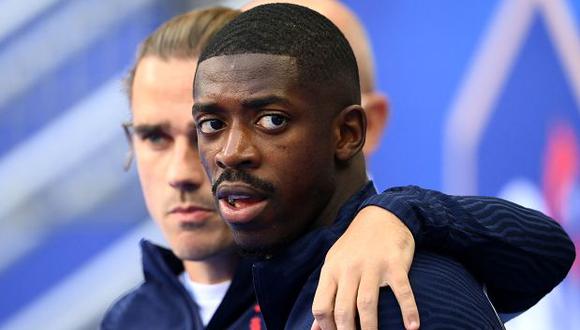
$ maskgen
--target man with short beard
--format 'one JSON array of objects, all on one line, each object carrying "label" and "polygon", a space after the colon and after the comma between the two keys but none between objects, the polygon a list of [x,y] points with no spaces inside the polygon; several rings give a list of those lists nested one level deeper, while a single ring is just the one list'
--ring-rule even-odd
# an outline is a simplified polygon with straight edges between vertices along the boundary
[{"label": "man with short beard", "polygon": [[[429,227],[433,235],[442,238],[443,246],[431,246],[442,253],[465,248],[462,261],[480,272],[476,276],[489,276],[497,286],[488,287],[501,309],[519,311],[529,307],[552,288],[543,287],[541,296],[527,283],[523,285],[515,279],[536,262],[524,254],[503,269],[482,268],[472,257],[484,247],[495,257],[507,256],[504,243],[512,228],[529,225],[536,235],[515,238],[525,251],[536,251],[538,244],[551,244],[545,251],[559,270],[551,273],[555,285],[564,277],[574,258],[573,244],[559,228],[558,241],[544,242],[545,229],[559,227],[538,212],[522,209],[520,215],[510,214],[501,221],[506,227],[473,247],[464,244],[482,233],[482,223],[490,225],[490,215],[499,209],[518,209],[515,205],[494,198],[452,197],[414,187],[392,189],[378,196],[366,176],[364,158],[361,151],[365,141],[366,117],[360,103],[360,89],[356,61],[348,43],[336,27],[321,15],[300,6],[280,4],[259,6],[239,16],[216,34],[200,57],[195,79],[193,112],[202,164],[210,177],[219,212],[232,229],[236,243],[250,253],[262,256],[253,266],[254,287],[267,326],[272,329],[309,327],[313,321],[310,309],[324,256],[329,247],[348,226],[358,209],[369,204],[387,205],[403,219],[426,210],[408,207],[419,199],[439,198],[434,205],[422,205],[443,221],[458,218],[468,220],[449,231],[437,226]],[[421,316],[422,328],[502,328],[501,323],[478,282],[456,262],[444,256],[418,251],[409,274]],[[401,328],[403,324],[392,290],[385,288],[380,290],[378,324],[382,328]],[[507,274],[510,287],[500,285]],[[510,298],[510,292],[521,299],[515,303]],[[394,198],[398,193],[408,198]],[[412,228],[416,233],[426,228]],[[534,227],[541,222],[549,226]]]},{"label": "man with short beard", "polygon": [[[217,214],[211,194],[209,182],[200,166],[195,138],[195,129],[189,112],[192,104],[191,87],[196,59],[204,43],[223,25],[237,15],[237,11],[219,8],[194,11],[173,18],[148,37],[140,47],[135,66],[128,75],[127,84],[133,119],[125,126],[138,167],[139,177],[149,212],[159,225],[172,250],[166,250],[147,241],[141,243],[144,261],[145,283],[119,300],[106,315],[102,325],[105,329],[148,328],[214,328],[260,326],[261,318],[250,283],[248,262],[241,261],[235,252],[229,229]],[[390,228],[398,228],[412,240],[405,226],[397,220]],[[412,250],[412,245],[408,245],[405,250]],[[390,245],[380,242],[382,247]]]}]

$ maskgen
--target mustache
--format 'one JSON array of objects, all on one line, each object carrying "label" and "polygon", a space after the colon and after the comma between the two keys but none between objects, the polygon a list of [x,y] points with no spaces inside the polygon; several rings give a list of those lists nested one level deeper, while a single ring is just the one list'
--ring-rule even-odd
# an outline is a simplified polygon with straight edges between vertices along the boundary
[{"label": "mustache", "polygon": [[242,182],[247,184],[253,188],[261,191],[267,193],[272,194],[276,191],[273,184],[243,171],[230,169],[226,169],[218,178],[212,185],[212,192],[215,196],[217,188],[221,183],[225,181],[234,182]]},{"label": "mustache", "polygon": [[201,193],[198,191],[191,192],[185,189],[181,189],[178,195],[173,196],[168,202],[166,208],[168,213],[172,211],[174,208],[179,207],[192,205],[198,207],[205,208],[209,210],[215,210],[215,203],[213,199],[213,196],[207,193]]}]

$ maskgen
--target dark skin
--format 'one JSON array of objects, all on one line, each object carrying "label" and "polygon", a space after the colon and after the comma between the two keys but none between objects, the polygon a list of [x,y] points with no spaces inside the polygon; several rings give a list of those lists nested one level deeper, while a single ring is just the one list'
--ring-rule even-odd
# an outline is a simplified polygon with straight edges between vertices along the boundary
[{"label": "dark skin", "polygon": [[[299,83],[298,71],[295,59],[287,56],[259,54],[241,54],[215,57],[206,60],[199,64],[194,85],[194,101],[193,116],[197,127],[199,148],[202,163],[214,186],[214,194],[220,213],[232,229],[236,243],[247,250],[269,253],[295,239],[309,229],[331,224],[341,205],[367,181],[361,149],[364,143],[366,121],[363,109],[357,105],[344,105],[333,99],[321,97],[328,94],[323,85],[314,93]],[[239,176],[223,176],[225,172],[244,174],[240,182]]]}]

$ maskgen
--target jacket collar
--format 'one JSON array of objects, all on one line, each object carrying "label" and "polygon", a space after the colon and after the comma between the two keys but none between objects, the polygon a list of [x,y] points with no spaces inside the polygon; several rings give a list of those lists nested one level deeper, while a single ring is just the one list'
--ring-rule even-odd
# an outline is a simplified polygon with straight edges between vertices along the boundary
[{"label": "jacket collar", "polygon": [[152,281],[165,283],[175,281],[177,281],[176,277],[184,271],[184,267],[182,261],[175,256],[172,251],[163,247],[157,245],[147,240],[143,239],[140,242],[142,254],[143,269],[145,280],[148,282]]},{"label": "jacket collar", "polygon": [[[256,301],[251,283],[251,262],[247,260],[241,259],[238,265],[230,286],[224,298],[206,328],[207,330],[216,329],[223,329],[228,327],[241,317],[248,309],[253,308]],[[196,312],[196,306],[191,298],[185,289],[178,280],[178,275],[184,271],[184,267],[182,261],[170,250],[154,244],[144,239],[140,241],[143,257],[143,269],[146,282],[157,282],[165,285],[169,284],[175,290],[192,306],[191,310]],[[197,325],[201,328],[201,321],[196,313],[194,313]]]},{"label": "jacket collar", "polygon": [[367,198],[377,193],[372,182],[368,182],[363,188],[349,199],[340,209],[337,217],[332,226],[311,231],[294,242],[288,247],[270,259],[257,262],[253,265],[253,280],[257,298],[262,310],[263,317],[269,329],[283,329],[292,308],[300,292],[310,276],[322,263],[328,250],[346,229],[355,215],[361,203]]}]

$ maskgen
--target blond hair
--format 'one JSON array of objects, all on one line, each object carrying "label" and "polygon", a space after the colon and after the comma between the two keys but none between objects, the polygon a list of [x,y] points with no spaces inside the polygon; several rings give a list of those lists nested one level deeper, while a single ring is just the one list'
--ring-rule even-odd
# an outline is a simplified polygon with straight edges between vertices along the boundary
[{"label": "blond hair", "polygon": [[141,44],[138,49],[135,62],[125,79],[125,87],[130,101],[132,96],[132,88],[137,67],[141,60],[147,56],[155,56],[164,60],[175,59],[189,59],[198,57],[201,52],[211,37],[225,25],[241,13],[236,10],[219,7],[199,10],[194,10],[174,17],[162,25],[145,39]]}]

